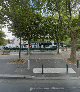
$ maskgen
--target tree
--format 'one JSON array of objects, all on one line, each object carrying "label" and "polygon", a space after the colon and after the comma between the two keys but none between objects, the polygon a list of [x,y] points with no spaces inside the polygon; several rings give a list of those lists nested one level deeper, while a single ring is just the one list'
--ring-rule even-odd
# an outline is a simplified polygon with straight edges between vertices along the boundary
[{"label": "tree", "polygon": [[[57,21],[58,19],[57,24],[57,29],[56,34],[60,35],[60,33],[59,33],[61,29],[65,29],[62,31],[66,30],[70,35],[71,39],[71,50],[70,61],[75,62],[76,60],[76,44],[77,36],[79,32],[80,28],[79,21],[80,23],[80,17],[79,12],[80,14],[80,11],[79,0],[46,0],[44,4],[46,7],[47,8],[47,12],[53,16],[55,18],[56,15],[57,17]],[[57,40],[58,43],[59,41],[58,36],[56,36]],[[62,21],[62,20],[64,20],[63,24]],[[43,2],[45,1],[43,0],[42,0]],[[62,27],[64,28],[59,28]],[[79,16],[78,18],[78,14]],[[67,25],[64,25],[65,24]]]},{"label": "tree", "polygon": [[[58,54],[59,52],[59,43],[66,38],[66,34],[70,33],[69,34],[71,38],[71,43],[72,45],[70,58],[72,62],[76,61],[76,40],[77,35],[79,32],[80,26],[79,22],[80,18],[79,4],[79,0],[7,0],[5,1],[3,0],[2,7],[1,11],[3,12],[0,14],[4,14],[4,18],[5,17],[7,22],[12,26],[14,30],[12,30],[13,33],[19,37],[21,37],[28,40],[30,44],[30,42],[32,38],[37,39],[39,38],[43,40],[43,42],[45,38],[49,33],[49,37],[52,38],[53,38],[53,34],[58,44]],[[50,16],[52,17],[51,19],[49,18]],[[44,19],[43,17],[44,15]],[[52,18],[52,22],[51,20]],[[38,15],[39,14],[41,15]],[[47,19],[48,18],[50,19]]]},{"label": "tree", "polygon": [[[6,15],[6,20],[9,24],[9,27],[11,27],[10,30],[11,31],[15,34],[13,35],[15,35],[20,38],[20,43],[21,41],[21,37],[22,38],[25,40],[28,40],[29,45],[31,40],[31,39],[37,37],[38,39],[38,35],[35,35],[38,33],[38,29],[40,29],[39,25],[40,27],[41,15],[37,14],[35,13],[37,12],[33,12],[33,9],[31,7],[29,2],[31,1],[27,0],[29,1],[23,0],[25,1],[21,0],[16,1],[16,0],[11,1],[5,0],[7,1],[3,2],[2,8],[2,12],[4,15],[5,17]],[[21,47],[21,43],[20,44],[20,49]],[[21,48],[20,51],[21,53]],[[20,58],[20,53],[19,56]],[[29,49],[28,50],[29,52]]]},{"label": "tree", "polygon": [[2,30],[2,24],[4,24],[4,20],[3,13],[1,13],[2,9],[1,3],[2,5],[2,0],[0,0],[0,45],[4,45],[5,43],[5,38],[4,40],[5,35],[3,31]]},{"label": "tree", "polygon": [[76,46],[77,38],[80,28],[80,24],[79,26],[80,21],[79,8],[79,0],[71,0],[73,1],[70,0],[65,1],[67,2],[67,6],[66,4],[67,9],[66,12],[67,10],[68,22],[68,30],[70,34],[71,40],[71,52],[70,59],[69,60],[74,63],[75,62],[77,61],[76,56]]},{"label": "tree", "polygon": [[25,33],[27,36],[28,33],[27,39],[28,38],[29,40],[28,35],[29,36],[30,36],[29,34],[29,30],[30,22],[32,18],[31,19],[32,13],[32,12],[29,7],[29,0],[25,1],[27,0],[22,1],[24,0],[9,0],[11,1],[7,0],[5,1],[3,0],[2,7],[2,13],[4,16],[5,18],[6,16],[6,20],[5,20],[9,25],[9,30],[13,32],[15,36],[19,37],[20,39],[20,45],[19,58],[21,58],[21,38],[25,36]]},{"label": "tree", "polygon": [[[46,29],[48,29],[48,33],[52,39],[54,34],[54,38],[56,38],[52,40],[56,40],[58,48],[57,54],[58,52],[59,54],[59,43],[64,40],[66,33],[65,29],[64,31],[64,25],[63,27],[64,23],[64,19],[65,11],[62,11],[66,8],[63,8],[67,5],[65,5],[65,1],[63,0],[46,0],[45,2],[43,7],[44,7],[43,11],[44,10],[45,10],[45,9],[44,5],[45,7],[46,5],[46,11],[45,11],[44,12],[44,17],[47,13],[47,17],[46,15],[47,19],[50,15],[52,18],[51,19],[53,20],[48,20],[49,22],[48,23],[49,27],[48,25],[49,28]],[[44,3],[44,0],[43,1]]]},{"label": "tree", "polygon": [[[5,40],[4,37],[5,37],[5,35],[4,32],[2,30],[0,30],[0,45],[5,45]],[[1,29],[1,28],[0,28]]]}]

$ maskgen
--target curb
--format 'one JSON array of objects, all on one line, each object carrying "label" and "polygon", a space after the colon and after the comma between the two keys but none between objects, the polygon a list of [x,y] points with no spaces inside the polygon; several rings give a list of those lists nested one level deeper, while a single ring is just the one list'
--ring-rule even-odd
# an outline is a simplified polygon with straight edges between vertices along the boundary
[{"label": "curb", "polygon": [[80,77],[71,77],[67,76],[63,77],[43,77],[45,76],[39,77],[27,75],[17,75],[13,74],[15,75],[11,74],[13,75],[9,74],[0,74],[0,79],[30,79],[43,80],[73,80],[80,79]]},{"label": "curb", "polygon": [[29,79],[27,78],[31,79],[31,76],[29,75],[24,76],[26,75],[17,75],[13,74],[15,75],[11,74],[0,74],[0,80],[1,78],[4,79],[25,79],[25,78]]},{"label": "curb", "polygon": [[43,80],[73,80],[80,79],[80,78],[76,77],[35,77],[32,79]]}]

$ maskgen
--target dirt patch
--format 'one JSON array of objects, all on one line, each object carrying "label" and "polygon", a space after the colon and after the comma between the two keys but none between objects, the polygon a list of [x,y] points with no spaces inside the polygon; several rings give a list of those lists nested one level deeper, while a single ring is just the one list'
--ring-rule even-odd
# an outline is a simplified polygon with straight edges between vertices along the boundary
[{"label": "dirt patch", "polygon": [[26,60],[24,59],[19,59],[11,61],[8,63],[13,64],[25,64],[26,62]]},{"label": "dirt patch", "polygon": [[75,62],[71,61],[70,57],[69,59],[68,57],[67,62],[69,64],[77,64],[76,60]]}]

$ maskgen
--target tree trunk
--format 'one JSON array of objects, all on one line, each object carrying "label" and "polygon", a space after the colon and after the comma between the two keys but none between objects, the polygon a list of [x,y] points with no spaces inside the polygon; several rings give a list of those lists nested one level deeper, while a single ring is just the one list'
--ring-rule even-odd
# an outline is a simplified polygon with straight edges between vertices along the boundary
[{"label": "tree trunk", "polygon": [[21,57],[21,35],[20,37],[20,44],[19,55],[19,60]]},{"label": "tree trunk", "polygon": [[57,43],[57,54],[59,54],[59,40],[58,29],[58,25],[56,28],[55,35]]},{"label": "tree trunk", "polygon": [[77,36],[77,32],[75,31],[71,31],[71,52],[70,57],[70,61],[74,63],[77,61],[76,56],[76,48]]},{"label": "tree trunk", "polygon": [[57,54],[59,54],[59,42],[57,42]]}]

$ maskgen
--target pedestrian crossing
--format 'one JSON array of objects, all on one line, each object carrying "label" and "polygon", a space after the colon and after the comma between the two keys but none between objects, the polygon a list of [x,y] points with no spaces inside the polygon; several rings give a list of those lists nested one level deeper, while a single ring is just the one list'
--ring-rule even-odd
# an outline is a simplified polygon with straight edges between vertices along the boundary
[{"label": "pedestrian crossing", "polygon": [[33,73],[42,73],[42,71],[45,73],[67,73],[65,72],[72,73],[76,73],[72,68],[68,68],[68,70],[65,68],[43,68],[43,71],[42,68],[33,68]]}]

